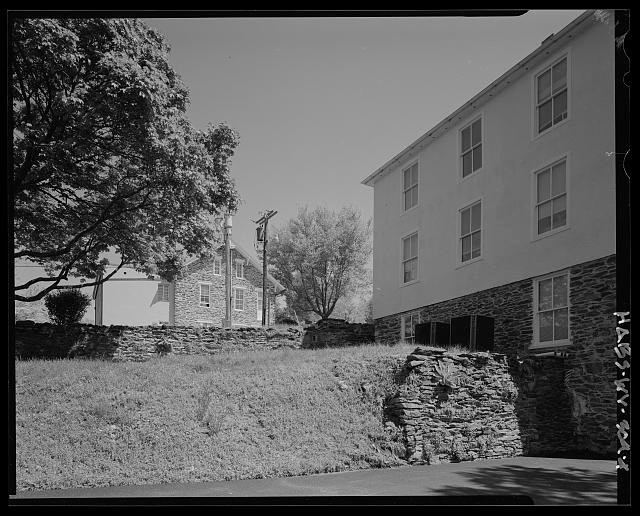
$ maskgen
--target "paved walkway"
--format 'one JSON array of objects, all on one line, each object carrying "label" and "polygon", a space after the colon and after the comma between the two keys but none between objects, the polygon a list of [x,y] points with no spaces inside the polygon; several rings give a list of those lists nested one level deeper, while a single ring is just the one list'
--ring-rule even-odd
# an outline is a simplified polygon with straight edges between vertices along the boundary
[{"label": "paved walkway", "polygon": [[[367,470],[296,477],[199,483],[56,490],[19,493],[14,499],[59,498],[103,498],[178,497],[183,498],[214,497],[411,497],[411,503],[421,503],[416,497],[456,497],[454,501],[464,504],[467,496],[469,503],[484,503],[480,496],[527,496],[535,505],[615,504],[617,484],[615,461],[525,457],[515,457],[506,459],[384,469]],[[487,497],[486,504],[502,503]],[[523,500],[513,499],[512,504],[521,504]],[[404,503],[401,498],[388,503]],[[425,500],[433,504],[437,499]]]}]

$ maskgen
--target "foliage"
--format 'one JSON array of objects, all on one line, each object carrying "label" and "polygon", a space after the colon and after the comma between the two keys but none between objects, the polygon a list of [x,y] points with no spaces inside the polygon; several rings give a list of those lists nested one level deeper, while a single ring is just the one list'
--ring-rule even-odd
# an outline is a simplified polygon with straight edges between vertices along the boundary
[{"label": "foliage", "polygon": [[363,283],[366,276],[365,264],[371,253],[370,235],[371,231],[371,221],[364,222],[358,210],[352,207],[345,207],[336,213],[320,206],[312,210],[305,207],[299,209],[297,217],[291,220],[282,228],[276,230],[277,238],[273,239],[270,254],[270,262],[273,276],[287,288],[287,305],[302,313],[313,312],[323,319],[329,318],[339,299],[355,291]]},{"label": "foliage", "polygon": [[172,351],[172,347],[171,342],[164,338],[159,338],[155,343],[154,348],[155,346],[155,351],[158,355],[162,356],[166,355]]},{"label": "foliage", "polygon": [[287,306],[288,307],[276,307],[275,312],[275,323],[278,324],[299,325],[300,322],[296,313],[293,309]]},{"label": "foliage", "polygon": [[438,384],[442,385],[449,389],[454,389],[458,387],[455,369],[449,362],[438,361],[434,368],[438,380]]},{"label": "foliage", "polygon": [[[15,299],[26,301],[40,300],[53,289],[69,289],[77,285],[63,283],[70,277],[98,278],[84,287],[107,281],[105,252],[117,253],[121,259],[120,268],[126,263],[146,274],[158,274],[170,280],[182,269],[186,255],[206,256],[221,237],[221,231],[211,220],[227,212],[235,212],[239,199],[229,173],[230,160],[238,143],[238,135],[224,124],[197,131],[185,117],[189,94],[168,62],[168,47],[161,35],[136,19],[15,18],[12,27],[12,45],[10,49],[13,153],[14,258],[28,260],[44,267],[47,275],[15,286]],[[40,287],[36,293],[25,293],[32,284]]]},{"label": "foliage", "polygon": [[63,290],[55,291],[46,296],[44,302],[50,319],[54,324],[67,325],[78,323],[84,315],[91,302],[91,298],[86,294],[77,289]]}]

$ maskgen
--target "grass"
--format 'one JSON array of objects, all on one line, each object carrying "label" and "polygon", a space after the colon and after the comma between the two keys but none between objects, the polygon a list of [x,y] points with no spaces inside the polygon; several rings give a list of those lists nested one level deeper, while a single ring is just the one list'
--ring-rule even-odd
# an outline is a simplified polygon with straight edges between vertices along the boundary
[{"label": "grass", "polygon": [[395,375],[414,346],[367,346],[353,348],[232,353],[213,356],[168,356],[141,363],[120,363],[84,360],[16,361],[16,473],[18,490],[52,489],[275,477],[403,465],[404,450],[399,435],[385,429],[382,414],[383,399],[396,391]]}]

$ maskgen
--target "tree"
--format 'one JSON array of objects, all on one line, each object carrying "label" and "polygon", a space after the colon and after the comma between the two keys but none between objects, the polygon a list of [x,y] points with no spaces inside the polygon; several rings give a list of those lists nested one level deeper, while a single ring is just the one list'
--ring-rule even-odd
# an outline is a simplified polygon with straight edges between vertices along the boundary
[{"label": "tree", "polygon": [[[45,267],[46,275],[15,286],[15,300],[37,301],[53,290],[78,287],[68,277],[96,278],[82,287],[103,283],[125,264],[150,275],[159,274],[169,280],[179,273],[187,256],[206,256],[222,238],[220,228],[212,223],[213,218],[236,211],[239,199],[229,172],[230,160],[238,143],[237,133],[225,125],[210,125],[204,132],[193,129],[185,115],[189,94],[167,61],[169,48],[160,34],[135,19],[15,19],[11,29],[10,63],[12,76],[13,182],[9,185],[14,204],[14,259],[25,259]],[[121,257],[119,266],[105,275],[107,260],[100,257],[113,250]],[[25,293],[34,285],[38,287],[36,293]]]},{"label": "tree", "polygon": [[82,292],[78,289],[74,289],[54,291],[45,297],[45,305],[50,319],[54,324],[63,325],[68,325],[78,323],[82,318],[91,302],[91,298],[86,294]]},{"label": "tree", "polygon": [[336,213],[320,207],[311,210],[305,207],[298,210],[297,218],[292,219],[282,228],[275,231],[277,237],[270,240],[269,259],[273,276],[281,282],[286,289],[287,305],[298,312],[307,313],[312,312],[324,319],[329,318],[339,299],[353,291],[361,284],[366,276],[365,265],[371,253],[370,237],[371,229],[371,221],[364,222],[358,210],[352,207],[346,207]]}]

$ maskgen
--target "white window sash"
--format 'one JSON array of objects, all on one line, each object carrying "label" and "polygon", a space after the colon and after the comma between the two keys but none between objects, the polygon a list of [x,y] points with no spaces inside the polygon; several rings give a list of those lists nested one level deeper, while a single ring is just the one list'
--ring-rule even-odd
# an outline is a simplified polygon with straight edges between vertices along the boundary
[{"label": "white window sash", "polygon": [[[549,275],[536,279],[534,283],[534,341],[530,348],[531,349],[562,347],[570,345],[571,339],[571,333],[570,314],[571,306],[569,294],[570,294],[570,276],[568,271]],[[556,339],[544,341],[540,341],[540,315],[544,313],[553,313],[557,310],[567,310],[567,337],[563,339]],[[553,284],[554,278],[566,277],[566,304],[556,306],[553,303]],[[551,308],[540,310],[540,284],[547,280],[552,280],[552,289],[551,293],[552,299],[552,303]],[[553,331],[555,331],[555,319],[552,319]]]},{"label": "white window sash", "polygon": [[[210,307],[211,302],[211,295],[210,297],[211,291],[210,284],[204,283],[199,283],[199,302],[200,306]],[[205,287],[207,292],[206,295],[204,293]]]}]

